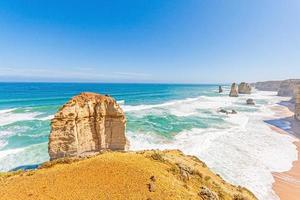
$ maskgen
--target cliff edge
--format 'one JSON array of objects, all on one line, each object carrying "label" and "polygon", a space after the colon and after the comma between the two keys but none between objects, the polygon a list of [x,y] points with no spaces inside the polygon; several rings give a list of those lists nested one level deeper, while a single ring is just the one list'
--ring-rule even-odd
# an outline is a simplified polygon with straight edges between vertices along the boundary
[{"label": "cliff edge", "polygon": [[169,150],[163,151],[149,150],[151,151],[129,152],[106,152],[87,158],[67,158],[59,159],[45,163],[40,169],[32,171],[9,173],[0,176],[0,192],[1,200],[30,200],[34,199],[45,200],[55,199],[64,200],[80,200],[84,199],[97,200],[105,200],[109,199],[116,200],[132,199],[141,200],[177,200],[181,199],[200,200],[252,200],[256,199],[254,195],[245,188],[234,186],[224,181],[220,176],[213,173],[205,164],[195,157],[191,156],[187,156],[177,150]]},{"label": "cliff edge", "polygon": [[298,85],[296,89],[295,102],[295,118],[300,121],[300,85]]}]

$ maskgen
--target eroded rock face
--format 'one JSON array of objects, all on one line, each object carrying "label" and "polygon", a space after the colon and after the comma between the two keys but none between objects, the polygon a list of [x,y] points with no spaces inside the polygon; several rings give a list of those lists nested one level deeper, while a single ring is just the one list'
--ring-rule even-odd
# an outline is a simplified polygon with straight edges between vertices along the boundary
[{"label": "eroded rock face", "polygon": [[243,94],[251,94],[251,88],[250,84],[243,82],[239,84],[238,89],[238,93]]},{"label": "eroded rock face", "polygon": [[200,189],[199,196],[204,200],[219,200],[219,198],[216,193],[215,193],[206,187],[201,187]]},{"label": "eroded rock face", "polygon": [[81,93],[70,100],[57,112],[51,122],[51,132],[49,138],[48,150],[51,160],[64,157],[80,156],[98,152],[103,149],[118,150],[126,150],[128,147],[128,141],[125,136],[126,117],[123,111],[113,98],[94,93]]},{"label": "eroded rock face", "polygon": [[279,88],[278,92],[278,96],[282,96],[293,97],[295,96],[296,86],[300,84],[300,79],[287,79],[289,80],[282,81]]},{"label": "eroded rock face", "polygon": [[298,85],[296,89],[295,104],[295,118],[300,121],[300,85]]},{"label": "eroded rock face", "polygon": [[278,91],[281,83],[283,81],[265,81],[263,82],[258,82],[254,84],[255,88],[259,90],[266,91]]},{"label": "eroded rock face", "polygon": [[232,97],[238,97],[238,87],[236,83],[233,83],[231,87],[231,90],[229,96]]}]

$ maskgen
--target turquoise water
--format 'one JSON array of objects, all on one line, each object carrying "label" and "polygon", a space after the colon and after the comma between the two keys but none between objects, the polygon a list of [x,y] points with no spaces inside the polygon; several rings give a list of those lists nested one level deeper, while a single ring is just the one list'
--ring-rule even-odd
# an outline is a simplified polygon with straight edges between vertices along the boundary
[{"label": "turquoise water", "polygon": [[[168,109],[160,108],[155,108],[148,110],[148,113],[126,109],[127,107],[159,105],[168,102],[190,98],[195,98],[201,96],[221,96],[216,91],[218,85],[192,85],[148,84],[105,84],[83,83],[0,83],[0,170],[8,170],[23,165],[27,165],[36,164],[48,160],[47,147],[48,138],[50,130],[50,120],[57,110],[61,106],[73,96],[85,91],[95,92],[103,94],[109,94],[122,104],[126,112],[127,118],[127,132],[138,134],[140,133],[157,135],[168,139],[172,139],[174,135],[184,130],[189,130],[193,128],[207,128],[216,122],[223,122],[220,118],[210,115],[210,117],[192,116],[180,116],[170,113]],[[210,112],[207,110],[203,109],[198,112]],[[21,158],[21,154],[28,154]]]},{"label": "turquoise water", "polygon": [[[274,118],[273,106],[284,99],[271,92],[253,91],[252,95],[244,95],[234,98],[228,96],[230,86],[224,85],[224,93],[218,94],[218,85],[188,85],[154,84],[95,84],[51,83],[0,83],[0,171],[5,171],[22,168],[33,168],[37,165],[48,160],[48,138],[50,130],[50,120],[60,107],[73,96],[86,91],[112,95],[119,103],[127,115],[127,127],[126,134],[130,142],[130,150],[159,149],[179,149],[187,154],[194,155],[201,159],[214,171],[231,183],[249,188],[260,199],[276,199],[276,195],[272,189],[273,178],[271,173],[289,170],[293,161],[297,159],[297,152],[293,143],[294,139],[286,135],[274,132],[264,121]],[[228,110],[236,110],[238,114],[228,115],[218,112],[221,108]],[[246,105],[247,98],[253,98],[256,102],[255,106]],[[282,121],[275,121],[277,125],[288,127],[289,124]]]}]

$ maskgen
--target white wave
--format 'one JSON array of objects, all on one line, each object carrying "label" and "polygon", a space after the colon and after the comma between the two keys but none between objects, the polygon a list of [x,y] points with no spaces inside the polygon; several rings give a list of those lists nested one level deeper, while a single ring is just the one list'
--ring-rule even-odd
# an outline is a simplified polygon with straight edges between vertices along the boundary
[{"label": "white wave", "polygon": [[5,110],[0,110],[0,114],[1,114],[13,111],[14,110],[16,109],[3,109]]},{"label": "white wave", "polygon": [[50,120],[54,118],[54,115],[48,115],[50,116],[42,117],[36,117],[36,119],[44,121]]},{"label": "white wave", "polygon": [[5,140],[0,139],[0,149],[4,147],[9,143]]},{"label": "white wave", "polygon": [[23,121],[34,120],[35,117],[41,114],[42,113],[37,112],[33,112],[17,113],[11,112],[14,110],[6,110],[6,112],[2,112],[0,115],[0,126],[6,125],[19,121]]},{"label": "white wave", "polygon": [[[295,145],[293,144],[294,138],[290,136],[279,134],[270,129],[268,125],[263,122],[264,119],[270,119],[275,113],[268,107],[288,98],[283,97],[279,97],[273,92],[266,92],[256,91],[250,95],[241,95],[237,98],[222,95],[213,97],[202,96],[195,98],[190,98],[166,102],[161,104],[147,105],[138,105],[134,106],[121,104],[122,108],[127,112],[136,116],[150,114],[170,114],[182,117],[192,115],[203,117],[202,110],[207,110],[225,120],[226,124],[222,127],[185,130],[175,135],[172,139],[168,139],[151,132],[127,132],[131,145],[131,150],[154,149],[180,149],[186,153],[198,156],[201,160],[205,161],[212,170],[220,174],[229,182],[249,188],[260,200],[273,200],[278,198],[272,189],[272,184],[274,180],[271,172],[278,172],[285,171],[291,168],[293,161],[297,159],[297,153]],[[11,150],[0,151],[0,171],[6,171],[15,167],[26,164],[34,164],[48,160],[47,147],[47,143],[37,145],[33,145],[29,147]],[[0,111],[0,125],[4,123],[9,123],[20,120],[38,118],[42,120],[49,120],[51,116],[40,118],[37,115],[41,113],[21,113],[26,115],[21,116],[11,110]],[[241,109],[238,114],[232,115],[224,115],[217,112],[219,108],[234,108]],[[263,100],[268,103],[263,103],[248,107],[245,102],[247,98],[252,98],[255,100]],[[246,108],[255,108],[256,110],[251,112],[245,111],[241,111]],[[230,92],[227,88],[226,92]]]},{"label": "white wave", "polygon": [[[24,150],[26,148],[20,148],[18,149],[12,149],[0,151],[0,160],[10,155],[19,153],[20,152]],[[1,172],[1,167],[0,170]]]},{"label": "white wave", "polygon": [[125,100],[120,100],[116,102],[120,105],[124,105],[125,104]]},{"label": "white wave", "polygon": [[121,107],[123,108],[125,112],[139,111],[146,110],[156,108],[164,107],[167,106],[172,105],[176,102],[175,101],[172,101],[164,103],[160,104],[146,105],[138,105],[134,106],[130,105],[125,105]]},{"label": "white wave", "polygon": [[240,112],[234,115],[223,115],[230,128],[213,128],[185,130],[176,135],[173,139],[168,139],[158,136],[154,133],[138,133],[128,132],[132,150],[153,149],[180,149],[188,154],[196,155],[208,164],[215,172],[220,174],[229,182],[249,188],[260,200],[277,200],[278,198],[272,188],[273,179],[272,172],[280,172],[289,170],[292,166],[292,162],[297,159],[297,152],[296,147],[293,143],[296,139],[291,136],[279,134],[271,129],[263,120],[273,118],[274,112],[268,107],[288,98],[277,97],[274,92],[262,92],[258,91],[250,95],[241,95],[237,98],[225,97],[201,97],[190,99],[175,101],[154,105],[131,106],[127,111],[133,111],[138,112],[143,109],[143,114],[147,109],[151,110],[160,108],[174,115],[183,116],[194,114],[197,109],[205,108],[214,111],[221,107],[249,107],[245,102],[246,98],[261,99],[267,100],[268,104],[256,105],[257,112]]},{"label": "white wave", "polygon": [[49,157],[47,151],[47,144],[49,143],[45,142],[47,143],[42,143],[33,145],[23,148],[12,149],[8,150],[0,151],[0,171],[8,171],[17,167],[27,165],[39,164],[48,160],[49,160]]},{"label": "white wave", "polygon": [[5,131],[0,131],[0,149],[4,147],[8,144],[8,142],[6,138],[9,136],[14,134],[13,132],[8,130],[3,130]]},{"label": "white wave", "polygon": [[198,113],[197,109],[205,109],[212,108],[216,111],[219,107],[231,105],[231,102],[226,102],[222,101],[216,102],[218,101],[212,101],[206,97],[204,96],[199,96],[201,97],[193,98],[188,98],[181,100],[177,100],[166,102],[161,104],[145,105],[138,105],[134,106],[130,105],[125,105],[121,107],[126,111],[124,112],[139,112],[144,114],[148,111],[153,113],[153,110],[162,109],[168,109],[169,113],[178,116],[185,116],[194,115]]}]

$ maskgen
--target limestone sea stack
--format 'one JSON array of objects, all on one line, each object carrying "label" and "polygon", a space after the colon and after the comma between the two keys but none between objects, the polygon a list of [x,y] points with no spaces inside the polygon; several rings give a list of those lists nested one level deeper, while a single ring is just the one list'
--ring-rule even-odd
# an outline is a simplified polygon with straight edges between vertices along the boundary
[{"label": "limestone sea stack", "polygon": [[238,97],[238,87],[236,83],[233,83],[231,87],[231,90],[229,96],[232,97]]},{"label": "limestone sea stack", "polygon": [[298,85],[296,89],[295,104],[295,118],[300,121],[300,85]]},{"label": "limestone sea stack", "polygon": [[243,82],[241,82],[238,87],[238,93],[243,94],[251,94],[251,88],[250,84]]},{"label": "limestone sea stack", "polygon": [[102,95],[94,93],[81,93],[70,100],[57,112],[51,122],[51,132],[49,138],[48,150],[51,161],[58,158],[67,157],[82,156],[92,154],[106,149],[115,150],[127,150],[129,143],[125,136],[125,132],[126,120],[124,112],[112,97]]},{"label": "limestone sea stack", "polygon": [[219,86],[219,93],[222,93],[223,91],[222,86]]}]

